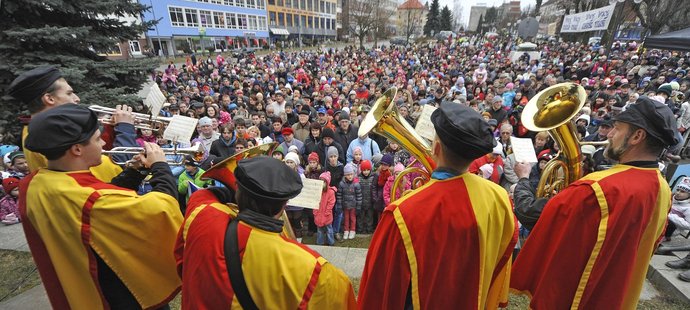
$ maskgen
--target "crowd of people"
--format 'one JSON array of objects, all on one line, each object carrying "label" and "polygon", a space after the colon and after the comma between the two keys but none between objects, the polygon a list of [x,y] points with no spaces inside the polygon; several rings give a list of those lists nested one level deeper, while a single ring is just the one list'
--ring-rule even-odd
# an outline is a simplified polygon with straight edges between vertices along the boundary
[{"label": "crowd of people", "polygon": [[[107,146],[138,146],[148,149],[181,147],[201,143],[204,157],[186,156],[183,165],[171,167],[169,176],[115,178],[112,183],[135,189],[143,197],[166,200],[173,195],[181,212],[172,216],[166,208],[165,227],[184,226],[175,242],[178,273],[182,275],[182,262],[190,259],[194,267],[204,263],[189,256],[202,232],[202,222],[224,228],[227,222],[212,222],[217,212],[235,215],[255,228],[280,232],[272,222],[260,222],[252,212],[276,215],[273,200],[288,201],[298,189],[266,182],[267,166],[287,180],[294,176],[325,181],[319,208],[314,210],[288,205],[284,207],[298,242],[305,236],[317,235],[315,243],[329,245],[376,231],[367,260],[359,301],[367,306],[441,306],[428,289],[441,283],[417,278],[443,262],[412,252],[430,252],[447,225],[419,240],[422,229],[415,221],[427,224],[445,210],[437,208],[460,196],[474,207],[477,223],[466,224],[483,228],[485,218],[493,218],[502,231],[482,236],[481,244],[472,244],[478,251],[490,245],[496,264],[487,269],[490,281],[481,288],[479,304],[497,306],[505,292],[492,281],[508,281],[508,252],[521,248],[530,231],[549,231],[553,227],[538,218],[559,216],[549,204],[564,203],[565,199],[538,199],[534,194],[547,161],[560,155],[559,146],[546,131],[532,132],[521,123],[521,113],[528,102],[545,88],[568,81],[584,87],[588,97],[574,119],[579,140],[617,143],[614,147],[582,145],[583,183],[606,192],[613,189],[597,171],[608,171],[622,181],[618,163],[632,163],[628,172],[654,168],[649,154],[668,146],[668,154],[658,160],[674,159],[684,150],[682,135],[690,125],[690,60],[683,53],[639,49],[633,44],[609,49],[570,42],[540,42],[541,58],[531,60],[528,54],[511,57],[517,42],[509,38],[484,39],[476,36],[468,42],[451,40],[407,46],[385,46],[363,50],[350,47],[315,51],[273,52],[234,60],[221,54],[203,59],[190,58],[183,64],[170,63],[164,71],[156,71],[151,77],[167,97],[160,116],[184,115],[198,119],[197,130],[191,142],[164,140],[161,131],[135,130],[125,108],[118,108],[113,127],[102,127]],[[431,116],[438,137],[430,143],[442,169],[430,171],[432,182],[424,191],[447,194],[429,196],[413,190],[413,175],[402,179],[400,191],[392,192],[396,178],[408,165],[422,166],[399,142],[374,133],[360,133],[358,128],[377,101],[392,87],[399,89],[392,101],[401,117],[414,127],[427,104],[439,109]],[[1,220],[8,224],[24,221],[17,202],[19,181],[36,170],[25,163],[32,150],[46,156],[48,169],[55,156],[38,145],[21,150],[6,133],[2,141],[4,198],[0,201]],[[244,196],[226,192],[217,182],[200,178],[213,165],[248,148],[268,143],[278,144],[270,156],[283,162],[286,172],[273,166],[275,162],[245,165],[237,179]],[[510,137],[532,138],[538,164],[516,163]],[[94,189],[78,193],[86,197],[110,194],[97,180],[108,182],[116,173],[107,174],[91,169],[98,180],[75,179],[80,186]],[[540,260],[537,245],[548,247],[548,237],[542,232],[518,255],[517,267]],[[524,271],[510,283],[538,298],[554,298],[554,294],[532,286]],[[154,294],[124,300],[151,306],[168,299],[163,288]],[[663,215],[663,199],[670,197],[659,180],[658,196],[643,198],[658,201],[660,207],[641,216],[647,219],[656,211]],[[97,258],[83,257],[102,267],[113,252],[99,252],[100,243],[91,244]],[[84,123],[89,114],[75,109],[76,124],[94,135],[94,125]],[[515,205],[521,239],[516,245],[508,192]],[[635,233],[657,237],[658,217]],[[618,302],[639,292],[636,282],[629,290],[610,294]],[[233,228],[242,248],[252,241],[242,226]],[[391,300],[378,295],[391,293],[380,285],[402,282]],[[590,306],[602,305],[595,297],[576,296],[577,302]],[[162,175],[160,157],[146,162],[145,166]],[[240,202],[240,214],[215,202]],[[415,214],[411,206],[429,202],[428,212]],[[35,237],[42,234],[36,218],[28,226]],[[32,103],[36,98],[16,90],[15,98]],[[38,98],[42,107],[51,105],[51,91]],[[481,205],[493,203],[502,206],[484,215]],[[642,256],[652,247],[647,236],[639,249]],[[657,170],[652,173],[641,172],[636,176],[656,180]],[[568,194],[599,197],[581,186],[580,192]],[[620,274],[639,271],[638,261]],[[585,227],[600,220],[565,224]],[[495,197],[489,202],[476,196],[478,192]],[[242,219],[242,203],[252,206]],[[419,263],[419,270],[405,270],[405,266]],[[62,179],[45,174],[43,182]],[[76,159],[81,149],[66,150]],[[147,109],[141,103],[133,110],[145,113]],[[117,264],[106,266],[110,273],[121,267]],[[585,268],[589,255],[576,263]],[[270,210],[257,206],[260,201],[272,206]],[[457,183],[460,194],[446,187]],[[202,293],[204,283],[195,283],[201,288],[188,291]],[[170,288],[176,286],[175,280],[164,279]],[[42,278],[56,276],[42,269]],[[323,266],[317,253],[312,263]],[[579,290],[577,280],[567,290]],[[133,275],[120,275],[119,284]],[[73,168],[63,162],[53,167]],[[420,292],[419,283],[431,283]],[[548,268],[568,269],[554,263]],[[209,188],[192,194],[192,188]],[[345,295],[353,293],[339,284]],[[466,170],[473,178],[460,177]],[[339,299],[340,306],[352,301]],[[170,189],[170,178],[178,187]],[[534,307],[549,305],[535,301]],[[611,202],[610,208],[624,208]],[[41,108],[30,112],[42,115]],[[582,243],[583,249],[595,243]]]}]

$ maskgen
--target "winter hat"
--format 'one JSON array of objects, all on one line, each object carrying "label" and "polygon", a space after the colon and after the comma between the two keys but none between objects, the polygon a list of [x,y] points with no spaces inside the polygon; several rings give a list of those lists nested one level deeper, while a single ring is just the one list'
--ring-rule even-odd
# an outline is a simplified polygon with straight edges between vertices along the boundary
[{"label": "winter hat", "polygon": [[284,161],[293,161],[295,164],[300,165],[300,161],[298,153],[290,152],[286,154],[285,157]]},{"label": "winter hat", "polygon": [[398,173],[403,171],[405,167],[400,163],[397,163],[394,168],[394,173]]},{"label": "winter hat", "polygon": [[372,162],[374,166],[378,166],[380,163],[382,159],[383,155],[379,153],[372,156]]},{"label": "winter hat", "polygon": [[331,175],[329,171],[325,171],[319,175],[319,179],[320,179],[326,182],[327,186],[330,183],[331,179]]},{"label": "winter hat", "polygon": [[212,121],[211,118],[207,117],[202,117],[198,122],[198,124],[199,126],[203,126],[208,125],[208,126],[212,125]]},{"label": "winter hat", "polygon": [[538,155],[538,159],[539,161],[544,160],[548,161],[552,159],[554,157],[550,154],[550,150],[547,150],[549,149],[541,151]]},{"label": "winter hat", "polygon": [[359,151],[360,154],[363,154],[362,149],[360,146],[358,146],[354,148],[353,153],[353,154]]},{"label": "winter hat", "polygon": [[360,170],[364,171],[365,170],[372,170],[372,163],[368,160],[363,160],[360,164]]},{"label": "winter hat", "polygon": [[329,146],[327,150],[327,157],[335,156],[339,156],[339,154],[337,148],[333,146]]},{"label": "winter hat", "polygon": [[[681,191],[690,193],[690,185],[685,182],[680,182],[676,187],[676,189]],[[4,185],[4,180],[3,183]]]},{"label": "winter hat", "polygon": [[502,155],[503,155],[503,150],[502,145],[501,143],[497,143],[494,147],[492,151],[493,154]]},{"label": "winter hat", "polygon": [[13,177],[9,177],[2,180],[2,185],[5,192],[5,193],[9,194],[11,191],[19,186],[19,179]]},{"label": "winter hat", "polygon": [[583,154],[592,156],[596,151],[596,148],[592,145],[584,145],[581,147],[581,151]]},{"label": "winter hat", "polygon": [[345,174],[354,174],[355,169],[354,168],[352,164],[349,164],[345,165],[343,172]]},{"label": "winter hat", "polygon": [[315,152],[311,152],[308,157],[308,161],[314,161],[318,162],[319,160],[318,154]]},{"label": "winter hat", "polygon": [[327,128],[324,128],[321,136],[323,137],[321,138],[329,137],[333,139],[335,138],[335,134],[333,130],[331,128],[325,127]]},{"label": "winter hat", "polygon": [[589,125],[590,121],[590,116],[586,114],[583,114],[578,117],[577,121],[581,120],[585,120],[586,122],[586,126]]},{"label": "winter hat", "polygon": [[664,93],[668,95],[666,96],[671,96],[673,90],[671,85],[669,84],[664,84],[657,89],[657,93]]},{"label": "winter hat", "polygon": [[389,154],[385,154],[381,159],[380,163],[383,164],[385,164],[389,166],[393,166],[393,156]]}]

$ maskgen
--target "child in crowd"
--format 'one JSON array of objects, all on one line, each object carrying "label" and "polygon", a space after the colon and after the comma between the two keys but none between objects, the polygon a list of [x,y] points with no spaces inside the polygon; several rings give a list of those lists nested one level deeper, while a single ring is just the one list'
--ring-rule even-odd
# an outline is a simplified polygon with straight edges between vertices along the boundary
[{"label": "child in crowd", "polygon": [[9,177],[2,180],[3,189],[6,194],[0,201],[0,219],[4,224],[8,225],[15,224],[20,222],[17,199],[19,194],[19,179],[13,177]]},{"label": "child in crowd", "polygon": [[[318,180],[323,172],[317,152],[311,152],[307,158],[308,164],[304,170],[304,174],[306,178]],[[315,224],[314,213],[310,212],[312,210],[305,209],[305,215],[308,226],[307,235],[311,236],[317,231],[317,227]],[[330,183],[331,176],[329,172],[328,178]],[[331,222],[332,220],[332,213],[331,215]],[[334,197],[335,200],[335,194]]]},{"label": "child in crowd", "polygon": [[[289,205],[288,204],[285,208],[287,215],[293,230],[298,242],[302,242],[302,232],[303,208]],[[304,179],[304,174],[299,172],[300,166],[300,161],[299,157],[296,153],[292,152],[288,152],[284,160],[285,164],[299,174]]]},{"label": "child in crowd", "polygon": [[[326,166],[323,170],[330,172],[331,176],[330,186],[338,186],[343,177],[344,168],[342,164],[338,160],[339,155],[337,149],[333,146],[327,147],[327,162]],[[333,214],[333,225],[332,225],[336,240],[340,241],[342,238],[340,232],[341,225],[342,221],[342,210],[337,202]]]},{"label": "child in crowd", "polygon": [[323,245],[325,240],[331,246],[335,244],[334,234],[332,226],[333,218],[333,208],[336,202],[336,187],[329,185],[331,181],[331,174],[327,171],[320,174],[319,179],[324,180],[322,195],[319,207],[319,209],[313,210],[313,216],[315,224],[318,228],[316,242],[317,245]]},{"label": "child in crowd", "polygon": [[391,174],[391,168],[393,164],[394,160],[393,156],[390,154],[384,154],[381,159],[375,173],[376,178],[374,179],[377,187],[371,189],[375,192],[372,193],[373,202],[373,206],[376,213],[376,224],[380,219],[381,215],[387,204],[384,202],[383,191],[386,183],[388,179]]},{"label": "child in crowd", "polygon": [[356,221],[356,212],[361,209],[362,199],[362,193],[360,184],[355,179],[355,166],[351,164],[347,164],[344,168],[344,178],[339,184],[337,194],[337,203],[342,210],[344,217],[344,233],[343,240],[352,239],[355,237]]},{"label": "child in crowd", "polygon": [[272,154],[271,154],[273,158],[283,161],[284,159],[283,149],[282,146],[278,146],[273,152]]},{"label": "child in crowd", "polygon": [[676,187],[676,192],[672,198],[672,207],[670,213],[668,214],[669,224],[665,236],[668,241],[675,230],[678,229],[685,231],[690,230],[690,179],[684,178]]},{"label": "child in crowd", "polygon": [[377,185],[372,173],[372,163],[368,160],[363,160],[360,165],[361,171],[359,175],[359,181],[362,193],[362,205],[357,217],[357,232],[368,234],[373,233],[374,228],[373,217],[374,210],[373,207],[373,199],[372,194],[376,191],[371,189]]},{"label": "child in crowd", "polygon": [[10,153],[9,153],[8,157],[9,161],[8,171],[9,175],[20,180],[30,173],[27,161],[23,152],[19,151],[15,151]]},{"label": "child in crowd", "polygon": [[362,161],[363,153],[362,148],[358,146],[354,148],[353,153],[353,160],[351,163],[355,168],[355,174],[359,176],[360,170],[360,165]]},{"label": "child in crowd", "polygon": [[184,215],[186,211],[186,204],[188,200],[191,193],[189,193],[189,183],[192,183],[199,188],[211,186],[214,182],[210,180],[201,180],[201,176],[206,172],[201,168],[199,162],[195,161],[191,156],[187,156],[185,162],[185,172],[181,174],[178,178],[178,188],[179,198],[181,209]]},{"label": "child in crowd", "polygon": [[400,163],[397,163],[394,168],[394,174],[389,176],[383,189],[383,194],[385,206],[388,206],[391,202],[396,200],[400,198],[405,192],[411,188],[410,183],[407,178],[407,176],[404,177],[399,188],[394,197],[391,196],[394,183],[397,176],[404,170],[404,166]]}]

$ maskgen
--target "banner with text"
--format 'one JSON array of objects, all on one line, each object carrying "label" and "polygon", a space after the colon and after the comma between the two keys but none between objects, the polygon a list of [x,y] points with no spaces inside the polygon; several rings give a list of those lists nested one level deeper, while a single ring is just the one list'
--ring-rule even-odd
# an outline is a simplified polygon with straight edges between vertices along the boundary
[{"label": "banner with text", "polygon": [[601,30],[605,30],[607,29],[615,8],[615,4],[593,10],[575,14],[567,15],[564,18],[561,30],[561,33],[568,33],[583,32]]}]

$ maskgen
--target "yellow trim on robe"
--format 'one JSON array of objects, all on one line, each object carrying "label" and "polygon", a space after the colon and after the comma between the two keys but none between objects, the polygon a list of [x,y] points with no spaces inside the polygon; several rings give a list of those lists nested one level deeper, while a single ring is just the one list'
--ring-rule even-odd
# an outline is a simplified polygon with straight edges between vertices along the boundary
[{"label": "yellow trim on robe", "polygon": [[420,309],[421,305],[419,295],[419,276],[418,272],[416,255],[409,232],[399,208],[396,207],[393,211],[394,218],[399,229],[404,246],[405,247],[411,271],[411,290],[413,309]]}]

